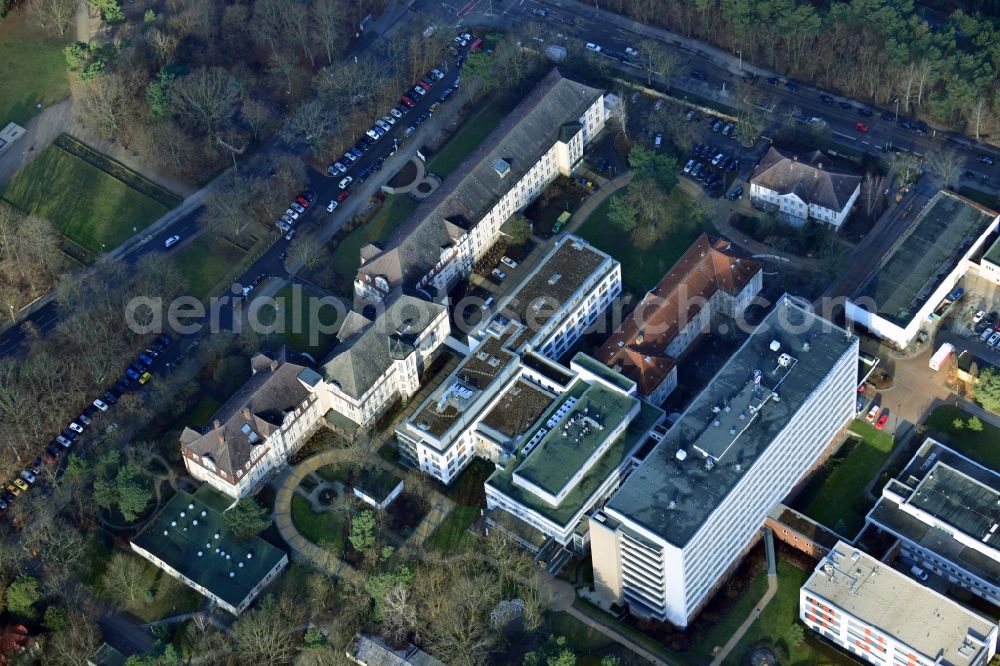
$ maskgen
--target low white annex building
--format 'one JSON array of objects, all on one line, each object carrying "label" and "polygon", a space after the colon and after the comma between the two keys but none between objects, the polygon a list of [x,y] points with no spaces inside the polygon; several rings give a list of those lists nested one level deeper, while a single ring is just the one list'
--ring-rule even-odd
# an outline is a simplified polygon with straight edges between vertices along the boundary
[{"label": "low white annex building", "polygon": [[793,226],[801,226],[809,219],[831,225],[835,229],[839,229],[848,216],[860,192],[861,176],[832,169],[832,159],[817,151],[803,155],[795,155],[772,147],[762,159],[750,177],[750,196],[753,203],[774,205]]},{"label": "low white annex building", "polygon": [[631,613],[686,627],[756,539],[771,507],[780,502],[816,461],[839,430],[855,416],[859,340],[841,328],[808,311],[785,295],[678,419],[600,511],[590,517],[590,539],[596,592],[611,602],[627,605]]},{"label": "low white annex building", "polygon": [[383,244],[368,244],[361,249],[361,264],[354,282],[356,301],[379,302],[404,285],[427,294],[436,300],[460,279],[469,275],[475,262],[500,238],[502,224],[523,209],[560,175],[569,175],[582,158],[584,148],[605,128],[604,92],[564,77],[554,68],[449,176]]},{"label": "low white annex building", "polygon": [[989,663],[996,651],[998,624],[973,612],[913,579],[843,542],[839,542],[821,561],[800,591],[799,619],[811,629],[856,657],[880,666],[983,666]]},{"label": "low white annex building", "polygon": [[550,361],[559,358],[595,321],[621,291],[621,275],[619,262],[573,235],[563,237],[519,286],[498,304],[497,311],[470,334],[470,352],[449,377],[395,431],[401,455],[416,467],[445,483],[450,483],[476,455],[491,457],[485,450],[478,448],[473,433],[476,418],[506,384],[521,371],[520,355],[530,351],[539,375],[568,373]]},{"label": "low white annex building", "polygon": [[983,249],[988,238],[997,231],[1000,219],[997,213],[953,192],[942,190],[936,194],[847,302],[845,306],[845,317],[852,323],[860,326],[900,348],[906,347],[946,304],[946,298],[958,285],[968,271],[980,271],[980,265],[971,259]]}]

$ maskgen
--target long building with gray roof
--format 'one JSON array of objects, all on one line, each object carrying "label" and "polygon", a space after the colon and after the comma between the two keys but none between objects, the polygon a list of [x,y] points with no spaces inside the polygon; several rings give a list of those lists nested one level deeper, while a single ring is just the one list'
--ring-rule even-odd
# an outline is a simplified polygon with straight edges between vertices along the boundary
[{"label": "long building with gray roof", "polygon": [[696,398],[602,510],[591,516],[590,529],[596,590],[611,601],[627,604],[632,613],[686,626],[753,541],[772,506],[782,499],[813,464],[838,431],[853,417],[857,383],[858,339],[843,329],[806,310],[785,296]]},{"label": "long building with gray roof", "polygon": [[515,213],[522,210],[559,175],[568,175],[582,158],[584,148],[604,127],[603,91],[565,78],[557,69],[553,69],[410,217],[382,244],[369,244],[361,249],[361,264],[355,280],[356,298],[368,302],[381,301],[405,285],[424,290],[431,295],[447,290],[461,277],[469,274],[474,263],[500,238],[500,226]]}]

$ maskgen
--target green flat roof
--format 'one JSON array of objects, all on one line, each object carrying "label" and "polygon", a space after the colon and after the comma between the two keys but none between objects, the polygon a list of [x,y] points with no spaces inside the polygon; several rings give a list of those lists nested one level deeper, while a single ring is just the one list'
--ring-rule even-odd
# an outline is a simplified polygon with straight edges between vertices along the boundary
[{"label": "green flat roof", "polygon": [[[554,495],[559,494],[570,480],[608,437],[609,431],[625,420],[628,414],[639,401],[635,398],[596,383],[588,386],[579,380],[556,404],[555,413],[565,412],[554,428],[544,424],[548,431],[540,441],[515,470],[517,476]],[[587,387],[579,392],[579,386]]]},{"label": "green flat roof", "polygon": [[602,379],[624,391],[630,391],[636,387],[635,382],[618,372],[583,352],[579,352],[573,357],[572,362],[589,371]]},{"label": "green flat roof", "polygon": [[513,473],[520,456],[492,474],[486,483],[517,502],[535,511],[556,524],[565,526],[606,480],[610,474],[626,461],[641,444],[648,433],[664,416],[664,412],[658,408],[640,401],[640,410],[624,432],[598,460],[557,507],[553,507],[525,489],[513,483]]},{"label": "green flat roof", "polygon": [[215,509],[222,502],[209,502],[204,499],[206,493],[217,495],[204,484],[195,496],[179,490],[148,526],[131,541],[136,546],[151,553],[190,580],[200,585],[233,606],[238,607],[262,579],[285,557],[285,553],[257,536],[240,542],[227,530],[222,513]]}]

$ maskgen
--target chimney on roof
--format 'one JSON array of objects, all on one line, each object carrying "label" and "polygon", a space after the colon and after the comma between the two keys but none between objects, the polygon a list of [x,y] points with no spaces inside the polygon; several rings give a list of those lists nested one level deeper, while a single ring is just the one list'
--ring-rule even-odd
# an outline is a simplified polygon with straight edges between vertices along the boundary
[{"label": "chimney on roof", "polygon": [[276,359],[272,359],[270,364],[270,368],[271,372],[276,372],[278,368],[279,364],[279,363]]},{"label": "chimney on roof", "polygon": [[213,428],[216,429],[220,428],[221,426],[221,422],[217,419],[213,421]]},{"label": "chimney on roof", "polygon": [[251,416],[251,413],[248,407],[247,408],[246,406],[242,408],[241,412],[244,417],[246,420],[250,420]]}]

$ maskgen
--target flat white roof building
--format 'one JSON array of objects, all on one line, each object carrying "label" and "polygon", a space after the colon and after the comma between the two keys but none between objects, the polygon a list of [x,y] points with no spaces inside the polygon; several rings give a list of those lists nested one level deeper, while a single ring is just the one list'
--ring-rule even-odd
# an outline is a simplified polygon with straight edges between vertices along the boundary
[{"label": "flat white roof building", "polygon": [[929,437],[900,474],[884,486],[880,500],[865,518],[869,524],[900,539],[902,555],[925,569],[946,579],[949,583],[963,587],[994,604],[1000,605],[1000,474],[977,463]]},{"label": "flat white roof building", "polygon": [[820,563],[800,591],[799,618],[810,628],[855,656],[881,666],[979,666],[988,663],[996,652],[997,625],[851,546],[840,541]]},{"label": "flat white roof building", "polygon": [[449,484],[477,454],[497,460],[496,455],[477,447],[476,424],[509,381],[525,370],[520,360],[528,352],[532,357],[531,368],[535,385],[552,390],[564,391],[573,374],[551,362],[568,349],[611,303],[621,291],[621,275],[619,262],[574,236],[562,238],[518,288],[500,302],[497,314],[486,320],[470,336],[470,352],[454,371],[396,431],[401,454],[415,466]]},{"label": "flat white roof building", "polygon": [[942,189],[927,205],[845,305],[845,316],[849,321],[864,327],[874,334],[893,343],[900,348],[906,347],[940,307],[968,270],[981,270],[971,259],[984,245],[989,236],[997,230],[1000,218],[996,213],[964,197]]},{"label": "flat white roof building", "polygon": [[596,591],[612,601],[627,604],[632,613],[686,626],[754,540],[772,506],[782,500],[839,431],[854,416],[859,340],[843,329],[803,309],[785,295],[780,301],[601,510],[590,518],[590,537]]}]

